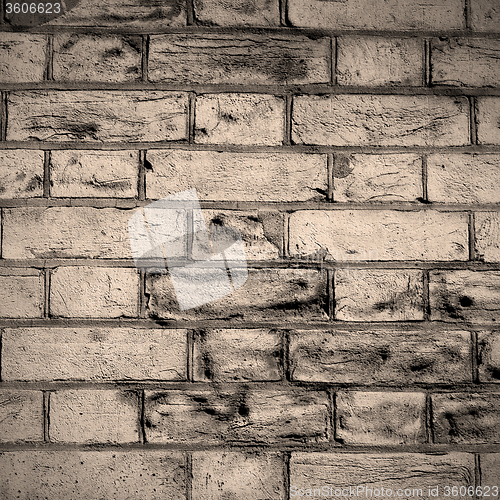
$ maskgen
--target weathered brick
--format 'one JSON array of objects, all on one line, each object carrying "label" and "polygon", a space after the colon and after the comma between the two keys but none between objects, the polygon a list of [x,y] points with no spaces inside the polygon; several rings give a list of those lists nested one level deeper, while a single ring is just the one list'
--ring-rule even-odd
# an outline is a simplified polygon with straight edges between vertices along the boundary
[{"label": "weathered brick", "polygon": [[4,237],[3,254],[4,258],[21,259],[44,258],[131,258],[131,251],[128,230],[128,220],[134,212],[108,208],[102,209],[87,207],[31,207],[27,208],[4,209]]},{"label": "weathered brick", "polygon": [[475,248],[476,258],[483,261],[490,262],[500,262],[500,214],[497,212],[475,212]]},{"label": "weathered brick", "polygon": [[500,155],[490,154],[432,154],[427,158],[427,178],[428,200],[432,202],[455,203],[500,203],[500,191],[497,187],[500,183],[500,170],[498,166],[500,162]]},{"label": "weathered brick", "polygon": [[4,150],[0,152],[0,163],[2,167],[0,174],[0,198],[26,198],[41,197],[43,193],[44,159],[44,155],[42,151],[26,150]]},{"label": "weathered brick", "polygon": [[162,28],[166,26],[185,26],[187,19],[185,0],[168,0],[164,2],[153,2],[146,4],[140,0],[103,0],[97,5],[91,0],[81,0],[77,5],[62,16],[48,23],[52,25],[91,27],[106,27],[144,29]]},{"label": "weathered brick", "polygon": [[193,498],[204,500],[214,500],[218,498],[248,498],[250,491],[253,498],[265,499],[270,498],[281,500],[285,498],[283,471],[284,470],[282,460],[279,455],[270,453],[194,452],[192,459],[192,469],[193,473],[192,488]]},{"label": "weathered brick", "polygon": [[44,441],[43,393],[41,391],[19,390],[2,390],[0,393],[0,421],[2,425],[0,427],[0,442],[29,442]]},{"label": "weathered brick", "polygon": [[197,381],[207,381],[222,382],[280,380],[282,376],[282,366],[281,362],[282,352],[281,340],[279,335],[275,330],[259,329],[204,329],[196,332],[194,337],[193,360],[193,378]]},{"label": "weathered brick", "polygon": [[52,316],[69,317],[101,317],[105,318],[128,317],[136,317],[138,312],[138,303],[139,277],[136,269],[75,266],[76,267],[60,267],[53,270],[51,274],[50,305],[50,312]]},{"label": "weathered brick", "polygon": [[351,269],[336,269],[334,281],[335,299],[335,311],[336,319],[347,321],[400,321],[423,320],[423,279],[420,271],[406,270],[391,270]]},{"label": "weathered brick", "polygon": [[328,400],[326,393],[295,389],[284,392],[243,388],[239,388],[227,390],[194,390],[187,392],[176,391],[158,392],[146,391],[145,412],[145,426],[147,442],[156,443],[222,444],[227,442],[278,443],[298,441],[304,443],[327,442]]},{"label": "weathered brick", "polygon": [[342,85],[367,85],[371,86],[394,85],[418,86],[422,84],[423,78],[423,43],[417,38],[387,38],[366,36],[362,37],[343,36],[338,39],[337,58],[337,84]]},{"label": "weathered brick", "polygon": [[0,63],[0,81],[9,83],[20,82],[39,82],[43,80],[45,69],[45,61],[47,41],[45,36],[22,33],[0,32],[0,50],[2,55]]},{"label": "weathered brick", "polygon": [[413,392],[341,392],[336,394],[336,437],[345,444],[373,444],[378,445],[417,444],[424,443],[426,439],[425,424],[425,394]]},{"label": "weathered brick", "polygon": [[484,486],[488,486],[491,488],[486,492],[490,494],[498,491],[491,487],[496,486],[499,488],[500,480],[500,454],[496,453],[496,454],[480,454],[481,474],[481,484]]},{"label": "weathered brick", "polygon": [[325,252],[328,260],[344,261],[389,260],[468,260],[468,214],[456,212],[418,211],[410,212],[384,210],[370,211],[363,210],[351,211],[335,211],[299,211],[291,214],[289,223],[290,231],[290,242],[289,247],[291,255],[311,255],[318,251]]},{"label": "weathered brick", "polygon": [[196,19],[203,24],[223,26],[280,26],[279,3],[275,0],[232,0],[221,2],[218,0],[194,0],[194,11]]},{"label": "weathered brick", "polygon": [[414,201],[423,197],[422,184],[422,161],[420,156],[413,154],[388,154],[376,155],[354,154],[336,154],[334,158],[333,171],[333,196],[335,202],[375,202],[398,201]]},{"label": "weathered brick", "polygon": [[473,0],[471,3],[471,26],[473,30],[480,31],[489,31],[498,32],[500,29],[500,7],[498,4],[497,0]]},{"label": "weathered brick", "polygon": [[137,196],[137,190],[139,163],[139,155],[137,151],[100,151],[78,150],[64,151],[51,151],[50,161],[51,183],[51,197],[103,197],[124,198]]},{"label": "weathered brick", "polygon": [[498,87],[500,78],[500,65],[499,60],[500,40],[471,38],[434,38],[431,43],[431,84],[436,85],[443,85],[477,87]]},{"label": "weathered brick", "polygon": [[44,306],[44,278],[41,272],[35,269],[16,269],[0,268],[0,317],[9,318],[39,318],[43,316]]},{"label": "weathered brick", "polygon": [[369,384],[383,383],[392,384],[431,383],[462,383],[472,382],[471,359],[471,334],[466,331],[446,331],[400,330],[387,328],[382,331],[302,330],[291,333],[290,352],[290,371],[292,380],[312,382]]},{"label": "weathered brick", "polygon": [[137,393],[130,391],[125,392],[117,390],[61,390],[50,393],[50,421],[49,434],[51,442],[98,443],[124,443],[139,442],[139,406]]},{"label": "weathered brick", "polygon": [[5,328],[2,335],[2,380],[7,381],[93,380],[97,381],[118,380],[186,380],[186,330],[168,329],[100,328]]},{"label": "weathered brick", "polygon": [[[148,296],[147,311],[149,316],[170,319],[221,319],[226,318],[235,321],[266,320],[285,320],[289,322],[315,321],[328,319],[325,311],[326,295],[326,274],[315,270],[285,269],[248,269],[248,278],[245,284],[231,294],[207,304],[185,311],[179,310],[173,286],[168,275],[153,274],[146,277],[146,292]],[[186,285],[193,295],[201,287],[207,287],[212,274],[204,268],[185,268]]]},{"label": "weathered brick", "polygon": [[55,36],[54,41],[53,78],[57,81],[97,81],[114,82],[137,81],[141,79],[141,38],[137,36],[110,36],[71,34],[66,33]]},{"label": "weathered brick", "polygon": [[500,130],[498,126],[500,119],[500,98],[496,97],[477,97],[477,104],[476,120],[477,124],[477,136],[479,144],[500,144]]},{"label": "weathered brick", "polygon": [[431,96],[376,95],[335,95],[331,96],[299,96],[294,98],[292,117],[292,141],[297,144],[312,144],[336,146],[376,145],[381,146],[451,146],[467,145],[469,141],[469,107],[466,99],[461,97]]},{"label": "weathered brick", "polygon": [[[438,499],[446,499],[443,486],[465,486],[474,485],[475,469],[473,453],[444,453],[434,454],[412,453],[345,453],[339,454],[331,453],[292,452],[290,464],[290,494],[295,493],[300,489],[328,487],[328,494],[332,486],[334,493],[336,488],[347,488],[347,495],[351,485],[356,492],[357,485],[362,488],[357,496],[364,498],[374,498],[376,490],[381,498],[381,488],[392,490],[392,496],[397,496],[397,490],[402,489],[399,498],[406,500],[418,497],[428,497],[430,487],[434,491],[438,490]],[[411,489],[410,494],[405,494],[404,489]]]},{"label": "weathered brick", "polygon": [[491,444],[500,442],[500,394],[491,393],[487,394],[460,393],[452,394],[436,394],[432,396],[433,422],[435,443],[486,443]]},{"label": "weathered brick", "polygon": [[5,499],[16,498],[28,499],[43,498],[81,500],[98,499],[121,500],[127,498],[139,498],[143,500],[155,500],[160,498],[180,500],[185,498],[185,460],[180,452],[160,450],[136,450],[127,453],[119,450],[51,451],[37,451],[13,451],[0,453],[0,463],[3,479],[0,483],[0,496]]},{"label": "weathered brick", "polygon": [[246,260],[269,260],[279,258],[283,253],[283,230],[284,226],[283,215],[279,213],[257,211],[231,211],[203,210],[204,221],[194,220],[194,230],[192,256],[195,260],[204,260],[211,252],[206,235],[202,231],[207,227],[214,226],[232,228],[238,231],[245,246]]},{"label": "weathered brick", "polygon": [[259,94],[240,94],[229,93],[225,94],[207,94],[198,97],[196,103],[195,136],[195,142],[201,144],[214,143],[218,144],[265,145],[278,145],[282,143],[284,134],[284,116],[285,110],[283,98]]},{"label": "weathered brick", "polygon": [[190,83],[201,84],[263,84],[267,85],[280,84],[301,84],[330,83],[330,42],[328,38],[311,39],[305,36],[290,37],[278,34],[269,35],[247,34],[243,37],[234,34],[214,33],[205,34],[181,34],[152,36],[149,51],[148,78],[154,82]]},{"label": "weathered brick", "polygon": [[495,322],[499,316],[500,312],[499,300],[500,296],[500,273],[493,271],[479,271],[457,270],[455,271],[431,271],[430,276],[429,290],[430,296],[431,320],[454,322],[461,321],[484,323]]},{"label": "weathered brick", "polygon": [[483,331],[478,333],[478,366],[479,378],[481,382],[494,383],[500,383],[500,331]]},{"label": "weathered brick", "polygon": [[71,92],[55,91],[27,91],[8,93],[8,113],[7,140],[19,141],[23,140],[72,141],[120,141],[127,142],[181,140],[187,138],[187,94],[156,91],[75,91]]},{"label": "weathered brick", "polygon": [[199,200],[250,201],[274,201],[283,202],[325,199],[327,188],[327,178],[326,155],[314,154],[260,153],[240,153],[207,151],[149,150],[146,158],[153,168],[146,171],[146,193],[148,198],[157,199],[195,187]]},{"label": "weathered brick", "polygon": [[395,2],[387,2],[383,0],[350,0],[346,2],[326,2],[322,0],[289,0],[288,5],[288,18],[292,25],[298,27],[332,29],[367,29],[390,30],[441,30],[465,28],[464,8],[462,0],[453,0],[445,2],[437,0],[430,0],[424,3],[414,0],[406,0]]}]

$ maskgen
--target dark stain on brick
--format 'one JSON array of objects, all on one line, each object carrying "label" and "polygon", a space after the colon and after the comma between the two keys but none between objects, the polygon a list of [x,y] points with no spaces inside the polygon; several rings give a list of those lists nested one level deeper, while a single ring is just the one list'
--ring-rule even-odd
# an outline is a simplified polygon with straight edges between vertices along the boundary
[{"label": "dark stain on brick", "polygon": [[416,361],[408,366],[410,367],[409,368],[412,372],[423,371],[428,369],[431,368],[434,363],[434,360],[424,359],[426,360],[422,360]]},{"label": "dark stain on brick", "polygon": [[26,173],[21,171],[22,172],[19,172],[16,176],[16,180],[19,181],[20,181],[26,178]]},{"label": "dark stain on brick", "polygon": [[43,179],[38,175],[34,175],[26,186],[25,191],[30,192],[35,190],[43,185]]},{"label": "dark stain on brick", "polygon": [[90,137],[93,139],[98,140],[97,134],[99,130],[99,126],[95,123],[85,123],[69,122],[65,124],[67,129],[68,129],[69,133],[73,134],[78,139],[84,139]]},{"label": "dark stain on brick", "polygon": [[454,415],[449,412],[445,412],[444,416],[447,421],[449,426],[448,435],[453,438],[454,437],[458,437],[460,434],[459,428]]},{"label": "dark stain on brick", "polygon": [[345,155],[335,155],[333,169],[333,176],[336,178],[344,178],[351,174],[354,169],[350,166],[351,158]]},{"label": "dark stain on brick", "polygon": [[467,296],[463,296],[459,298],[459,302],[462,307],[469,307],[473,306],[474,302],[473,299]]},{"label": "dark stain on brick", "polygon": [[140,37],[136,36],[124,36],[123,39],[124,43],[125,43],[131,47],[135,52],[140,53],[142,50],[142,40]]},{"label": "dark stain on brick", "polygon": [[500,368],[493,367],[489,367],[488,371],[492,379],[493,378],[499,380],[500,380]]},{"label": "dark stain on brick", "polygon": [[124,54],[123,49],[119,47],[112,47],[114,48],[107,49],[103,52],[102,57],[103,59],[107,59],[111,58],[120,57]]},{"label": "dark stain on brick", "polygon": [[220,115],[221,120],[228,122],[238,122],[238,118],[234,117],[231,113],[228,113],[222,112]]},{"label": "dark stain on brick", "polygon": [[0,193],[4,193],[6,190],[6,189],[1,183],[0,185]]},{"label": "dark stain on brick", "polygon": [[204,375],[208,380],[213,380],[214,376],[214,362],[212,358],[209,353],[205,352],[202,355],[202,360]]},{"label": "dark stain on brick", "polygon": [[77,35],[73,35],[62,45],[61,46],[59,50],[60,52],[69,50],[70,49],[76,44],[79,38],[79,36]]}]

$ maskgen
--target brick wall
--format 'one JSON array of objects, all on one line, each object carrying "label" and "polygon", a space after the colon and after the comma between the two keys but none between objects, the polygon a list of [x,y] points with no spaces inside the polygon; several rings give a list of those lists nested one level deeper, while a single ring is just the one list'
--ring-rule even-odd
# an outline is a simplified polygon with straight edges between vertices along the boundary
[{"label": "brick wall", "polygon": [[[498,498],[493,487],[500,487],[500,12],[499,0],[202,0],[147,2],[139,0],[82,0],[57,19],[26,17],[23,24],[5,12],[0,27],[0,204],[1,208],[0,301],[1,363],[0,402],[0,498],[5,499],[289,499],[310,494],[334,495],[335,488],[377,488],[378,494],[359,493],[359,498],[381,498],[380,488],[391,488],[395,498],[416,498],[404,489],[438,489],[437,498]],[[248,281],[231,295],[192,310],[180,311],[169,276],[135,268],[126,223],[139,206],[195,187],[207,222],[239,229],[248,260]],[[204,251],[195,234],[188,245],[193,259]]]}]

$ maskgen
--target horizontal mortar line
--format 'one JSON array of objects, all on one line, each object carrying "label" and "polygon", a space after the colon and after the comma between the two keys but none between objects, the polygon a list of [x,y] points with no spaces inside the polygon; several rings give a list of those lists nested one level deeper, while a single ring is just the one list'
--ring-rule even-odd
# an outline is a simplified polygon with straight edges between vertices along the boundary
[{"label": "horizontal mortar line", "polygon": [[[202,209],[237,211],[248,210],[262,212],[274,211],[281,212],[290,212],[307,210],[340,211],[368,210],[373,211],[389,210],[394,211],[407,211],[418,212],[423,210],[441,212],[500,211],[500,203],[434,203],[430,202],[424,203],[419,201],[411,202],[331,202],[325,201],[266,202],[256,201],[199,201]],[[25,198],[23,199],[0,199],[0,208],[46,208],[50,207],[73,208],[95,208],[99,209],[112,208],[123,210],[133,210],[137,208],[146,206],[159,200],[155,199],[139,200],[131,198],[122,199],[110,198]],[[185,209],[194,208],[194,203],[187,201],[164,201],[159,209]]]},{"label": "horizontal mortar line", "polygon": [[0,145],[0,150],[20,149],[41,150],[86,150],[119,151],[142,150],[171,149],[190,151],[207,151],[245,153],[351,153],[378,154],[403,153],[429,154],[438,153],[464,153],[491,154],[500,153],[500,145],[433,146],[342,146],[308,145],[295,144],[290,146],[280,145],[269,146],[265,145],[212,144],[190,144],[186,141],[148,142],[85,142],[73,141],[55,142],[33,141],[2,141]]},{"label": "horizontal mortar line", "polygon": [[[226,261],[234,267],[246,267],[250,269],[302,270],[343,269],[404,269],[427,270],[445,270],[500,271],[500,262],[462,261],[403,261],[347,260],[343,261],[325,260],[319,260],[313,256],[309,258],[305,257],[290,258],[279,260],[249,260],[244,263],[240,261]],[[85,267],[130,268],[136,267],[133,259],[97,259],[83,258],[75,258],[21,259],[0,259],[0,268],[33,269],[52,269],[60,267],[71,267],[78,266]],[[183,267],[187,266],[203,268],[212,266],[202,261],[177,259],[173,259],[168,262],[169,267]],[[158,271],[157,261],[152,261],[149,266],[145,258],[140,265],[149,275],[166,274]],[[200,266],[194,266],[197,262]]]},{"label": "horizontal mortar line", "polygon": [[500,31],[474,31],[462,29],[430,30],[421,30],[409,29],[405,30],[355,29],[335,29],[299,28],[279,26],[273,27],[248,27],[232,26],[228,27],[210,26],[183,26],[173,27],[167,26],[160,28],[153,29],[149,27],[142,28],[122,26],[118,27],[100,27],[89,25],[76,26],[62,25],[27,27],[19,26],[13,27],[5,23],[0,27],[0,32],[21,32],[35,34],[57,34],[65,32],[88,34],[105,34],[138,35],[199,34],[204,35],[222,33],[237,35],[254,34],[267,35],[304,36],[316,39],[323,36],[327,37],[334,36],[369,36],[392,37],[454,37],[477,38],[500,38]]},{"label": "horizontal mortar line", "polygon": [[442,86],[425,87],[413,86],[356,86],[330,85],[326,83],[308,84],[275,85],[243,84],[201,84],[189,83],[181,84],[177,82],[171,83],[158,82],[154,83],[136,82],[119,83],[103,82],[54,82],[27,83],[0,83],[0,90],[5,91],[125,91],[158,91],[181,92],[194,92],[198,94],[213,93],[253,93],[279,95],[285,93],[316,95],[354,95],[358,94],[383,95],[432,95],[457,97],[458,96],[500,96],[500,88],[480,87],[464,87]]},{"label": "horizontal mortar line", "polygon": [[495,322],[481,324],[460,322],[426,321],[410,321],[392,322],[382,321],[376,322],[331,320],[303,322],[295,321],[249,321],[239,322],[226,319],[175,320],[161,319],[119,318],[115,319],[101,318],[38,318],[34,319],[14,318],[0,318],[0,328],[120,328],[147,329],[184,329],[188,330],[207,329],[268,329],[280,331],[315,330],[323,332],[383,332],[392,331],[396,332],[415,331],[438,333],[444,331],[498,331],[498,326]]},{"label": "horizontal mortar line", "polygon": [[196,392],[201,391],[233,392],[243,387],[247,390],[287,393],[298,391],[323,392],[327,391],[340,392],[373,392],[380,393],[384,392],[393,393],[412,392],[416,393],[427,392],[431,395],[450,394],[458,392],[470,394],[475,393],[500,395],[500,384],[487,383],[483,384],[465,383],[433,383],[391,384],[387,383],[363,384],[328,382],[319,382],[297,381],[292,382],[274,381],[246,381],[222,382],[218,381],[210,382],[167,381],[157,380],[120,380],[96,382],[84,381],[58,380],[56,381],[4,381],[0,383],[0,390],[42,390],[47,391],[70,390],[108,390],[131,391],[148,390],[167,393],[174,391]]}]

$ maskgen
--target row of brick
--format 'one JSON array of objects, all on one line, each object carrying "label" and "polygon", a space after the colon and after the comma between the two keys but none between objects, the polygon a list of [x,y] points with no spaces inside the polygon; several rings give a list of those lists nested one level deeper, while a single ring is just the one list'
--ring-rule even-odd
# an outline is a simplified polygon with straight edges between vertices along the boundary
[{"label": "row of brick", "polygon": [[[437,498],[452,497],[451,488],[456,487],[454,491],[471,492],[496,497],[496,488],[500,482],[500,453],[484,453],[479,456],[479,481],[475,482],[477,468],[474,454],[455,452],[436,455],[412,453],[371,453],[365,454],[322,452],[292,452],[290,458],[286,454],[260,451],[235,452],[225,451],[198,451],[187,454],[177,451],[137,450],[126,453],[116,450],[97,451],[17,451],[0,453],[0,463],[4,473],[4,482],[0,490],[5,498],[33,498],[37,496],[62,498],[87,499],[91,497],[112,499],[125,498],[132,491],[143,500],[162,498],[176,499],[195,498],[210,500],[221,498],[247,498],[250,491],[254,498],[271,498],[279,500],[301,497],[313,497],[316,488],[316,496],[334,498],[336,489],[339,497],[349,496],[349,486],[363,498],[374,498],[375,494],[390,488],[394,497],[408,499],[413,497],[424,498],[429,496],[429,490],[438,493]],[[396,492],[403,489],[399,497]],[[357,491],[357,486],[365,489]]]},{"label": "row of brick", "polygon": [[[425,303],[426,288],[421,271],[414,270],[366,269],[347,268],[336,270],[333,282],[334,304],[328,293],[328,274],[324,270],[306,269],[248,269],[248,278],[244,285],[231,294],[202,306],[183,311],[179,310],[173,285],[168,274],[151,274],[146,276],[145,293],[145,316],[155,319],[178,320],[200,320],[229,319],[235,322],[262,321],[296,323],[334,319],[344,321],[420,321],[426,319],[426,308],[432,321],[490,323],[497,321],[499,312],[500,271],[442,270],[429,272],[429,304]],[[50,269],[50,288],[47,292],[48,304],[45,303],[45,281],[43,272],[35,269],[15,269],[1,268],[0,285],[0,318],[43,318],[45,313],[48,317],[77,318],[140,318],[139,273],[134,269],[79,266]],[[195,288],[211,281],[210,269],[189,267],[177,272],[178,283],[185,283],[185,293],[198,293]]]},{"label": "row of brick", "polygon": [[483,383],[500,383],[500,332],[496,331],[430,330],[407,325],[403,330],[386,327],[383,331],[370,329],[344,330],[322,330],[226,329],[214,328],[199,330],[119,327],[76,327],[4,328],[1,332],[1,381],[92,381],[101,382],[119,380],[149,381],[244,382],[281,381],[288,378],[294,382],[309,382],[370,385],[375,384],[468,384],[477,381]]},{"label": "row of brick", "polygon": [[[342,29],[381,30],[464,30],[469,24],[474,31],[500,31],[496,0],[470,0],[470,14],[466,11],[463,0],[449,0],[445,3],[437,0],[430,0],[423,4],[417,0],[403,0],[390,5],[382,0],[370,0],[369,4],[360,0],[349,2],[325,2],[321,0],[287,0],[283,15],[280,11],[280,2],[276,0],[254,0],[250,1],[232,0],[222,3],[216,0],[195,0],[191,3],[184,0],[176,0],[160,4],[145,5],[139,0],[109,0],[97,6],[90,0],[71,3],[69,12],[64,5],[64,15],[51,20],[48,15],[44,23],[49,27],[67,26],[92,27],[116,27],[133,30],[160,30],[166,27],[181,27],[191,23],[208,26],[232,27],[237,26],[270,27],[288,26],[329,30]],[[6,19],[9,24],[25,26],[31,21],[40,24],[39,16],[18,16],[6,14]]]},{"label": "row of brick", "polygon": [[[469,214],[461,211],[444,212],[430,209],[414,211],[392,210],[300,210],[289,214],[273,210],[264,211],[254,210],[241,211],[208,209],[203,211],[204,221],[207,226],[222,226],[238,230],[244,243],[247,261],[268,260],[288,262],[288,258],[315,263],[319,268],[322,257],[329,262],[347,262],[355,268],[358,262],[407,261],[469,261]],[[3,259],[49,259],[53,258],[132,259],[131,245],[135,245],[143,235],[129,230],[129,221],[138,209],[78,207],[21,207],[2,209],[2,228],[1,254]],[[211,251],[206,248],[206,240],[197,232],[199,221],[191,221],[189,208],[168,208],[147,208],[149,218],[158,210],[167,231],[174,227],[182,237],[177,244],[166,249],[167,256],[181,260],[204,260]],[[474,212],[473,260],[488,262],[500,262],[500,212]],[[159,232],[157,241],[165,241],[165,232]],[[283,240],[288,246],[287,253],[283,247]],[[374,242],[373,234],[378,236]]]},{"label": "row of brick", "polygon": [[[425,40],[420,38],[388,38],[373,36],[344,36],[332,39],[325,37],[313,39],[303,35],[269,34],[189,34],[151,35],[147,54],[147,81],[169,83],[178,85],[223,84],[274,85],[332,84],[352,86],[420,86],[425,85],[436,86],[499,87],[500,67],[497,54],[500,49],[500,40],[485,38],[434,38],[430,40],[428,63],[431,67],[425,68]],[[142,38],[138,36],[67,34],[54,35],[51,56],[47,53],[49,45],[47,36],[30,34],[0,33],[0,47],[3,51],[3,63],[0,69],[0,82],[11,83],[41,82],[46,79],[62,82],[138,82],[143,80]],[[462,71],[465,63],[468,71]]]},{"label": "row of brick", "polygon": [[[110,91],[24,91],[7,93],[6,103],[7,109],[6,137],[7,141],[88,142],[146,142],[187,141],[189,137],[189,94],[185,92],[157,91]],[[335,146],[468,146],[475,141],[470,132],[470,104],[468,98],[433,95],[338,95],[298,95],[293,97],[291,116],[291,140],[293,144]],[[249,93],[198,94],[193,104],[195,116],[193,138],[195,144],[278,146],[288,143],[285,98],[281,96]],[[500,97],[477,97],[475,119],[477,140],[479,144],[500,145],[500,131],[496,125],[500,116]]]},{"label": "row of brick", "polygon": [[129,390],[101,389],[65,389],[47,392],[46,399],[48,429],[44,424],[44,400],[42,391],[28,390],[1,390],[0,414],[2,419],[1,441],[10,442],[99,443],[154,443],[220,445],[225,443],[268,444],[302,443],[307,444],[333,442],[346,445],[413,445],[430,443],[443,444],[498,444],[500,440],[500,393],[433,393],[428,402],[425,392],[368,392],[344,390],[333,394],[334,405],[327,391],[290,388],[284,390],[238,387],[177,390],[146,390],[143,402],[140,392]]},{"label": "row of brick", "polygon": [[[199,200],[226,201],[295,202],[327,200],[329,191],[334,202],[404,202],[427,201],[441,203],[500,203],[500,192],[496,187],[500,182],[500,154],[429,154],[423,159],[421,155],[405,153],[397,154],[334,154],[329,179],[327,154],[280,153],[276,152],[262,153],[169,150],[147,150],[145,164],[145,196],[149,199],[159,199],[195,187]],[[58,150],[50,152],[48,179],[51,198],[138,198],[141,157],[138,151]],[[44,195],[44,155],[42,151],[30,150],[0,150],[0,198],[7,199],[38,198]],[[426,180],[424,189],[422,180],[424,171]]]}]

